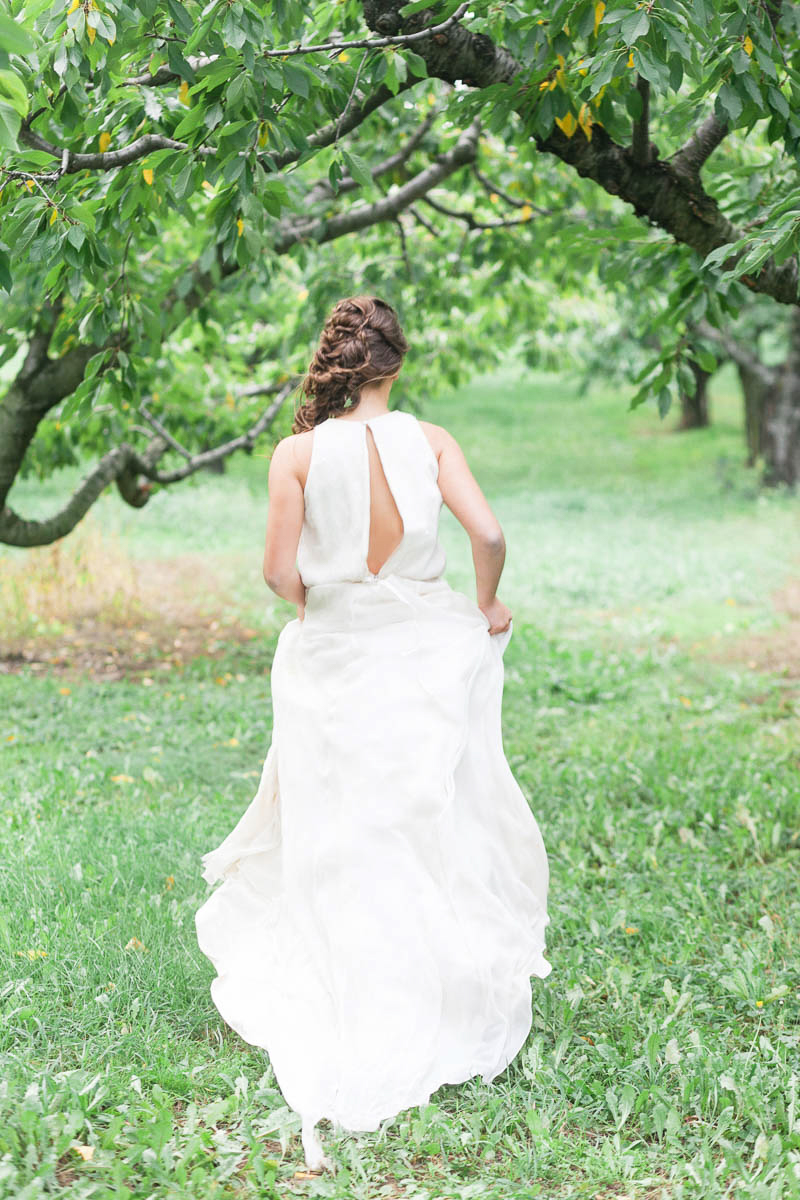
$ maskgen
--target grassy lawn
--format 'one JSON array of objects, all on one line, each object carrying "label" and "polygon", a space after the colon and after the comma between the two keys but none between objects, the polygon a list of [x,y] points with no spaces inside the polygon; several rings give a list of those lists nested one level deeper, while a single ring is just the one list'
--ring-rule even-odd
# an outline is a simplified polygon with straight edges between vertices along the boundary
[{"label": "grassy lawn", "polygon": [[[551,863],[549,979],[534,982],[532,1036],[496,1083],[441,1088],[428,1105],[388,1120],[378,1134],[322,1135],[339,1168],[335,1176],[304,1175],[297,1117],[284,1105],[268,1060],[222,1024],[208,993],[213,970],[196,945],[193,916],[207,894],[198,857],[224,837],[253,795],[271,733],[269,670],[276,635],[295,609],[267,592],[261,579],[267,459],[237,458],[225,475],[192,480],[133,512],[109,490],[73,539],[32,556],[0,551],[0,638],[9,669],[0,675],[0,804],[4,817],[0,883],[0,1001],[0,1197],[285,1197],[385,1198],[463,1197],[722,1198],[777,1200],[800,1195],[800,640],[799,636],[800,519],[796,497],[762,493],[743,463],[740,402],[724,372],[712,393],[713,428],[681,435],[647,409],[631,414],[616,388],[582,395],[562,380],[507,370],[426,407],[419,415],[446,425],[459,439],[506,532],[508,557],[500,594],[514,613],[515,632],[506,652],[504,739],[507,756],[542,828]],[[441,525],[451,585],[474,595],[467,537],[446,510]],[[78,475],[68,471],[46,484],[24,480],[10,500],[24,514],[52,511]]]}]

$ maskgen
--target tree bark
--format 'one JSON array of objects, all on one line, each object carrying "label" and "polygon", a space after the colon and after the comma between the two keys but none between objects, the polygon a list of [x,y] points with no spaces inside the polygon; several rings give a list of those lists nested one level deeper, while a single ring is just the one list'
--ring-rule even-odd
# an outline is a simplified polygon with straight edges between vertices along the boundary
[{"label": "tree bark", "polygon": [[744,402],[745,431],[747,448],[747,466],[752,467],[761,459],[764,453],[766,439],[765,434],[764,419],[767,397],[774,386],[767,381],[762,374],[741,360],[737,365],[738,374]]},{"label": "tree bark", "polygon": [[682,391],[680,399],[681,405],[681,418],[678,429],[682,431],[708,427],[710,423],[708,396],[708,383],[712,375],[694,361],[690,361],[690,365],[694,376],[695,384],[693,393]]},{"label": "tree bark", "polygon": [[794,489],[800,479],[800,308],[795,307],[790,318],[789,341],[789,352],[777,375],[776,386],[765,398],[764,421],[764,482],[770,485],[785,484]]}]

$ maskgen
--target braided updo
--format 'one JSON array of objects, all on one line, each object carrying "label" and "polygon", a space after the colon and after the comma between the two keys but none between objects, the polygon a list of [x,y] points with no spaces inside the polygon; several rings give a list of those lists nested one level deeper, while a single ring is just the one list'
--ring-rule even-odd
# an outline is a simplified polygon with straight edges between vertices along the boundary
[{"label": "braided updo", "polygon": [[365,384],[393,376],[399,370],[408,347],[395,310],[389,304],[374,296],[359,295],[341,300],[334,306],[323,327],[319,344],[301,386],[301,393],[308,397],[295,413],[291,432],[296,433],[310,429],[329,417],[345,411],[347,398],[352,398],[354,407],[358,403],[361,387]]}]

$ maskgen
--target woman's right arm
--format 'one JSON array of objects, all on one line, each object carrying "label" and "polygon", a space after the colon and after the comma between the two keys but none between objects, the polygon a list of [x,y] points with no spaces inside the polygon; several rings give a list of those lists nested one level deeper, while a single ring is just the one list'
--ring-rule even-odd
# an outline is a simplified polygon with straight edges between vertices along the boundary
[{"label": "woman's right arm", "polygon": [[470,539],[476,576],[477,604],[490,621],[490,633],[501,632],[508,628],[511,618],[510,610],[497,598],[496,591],[505,561],[506,545],[502,529],[474,476],[456,439],[441,426],[436,426],[437,454],[439,465],[438,483],[444,502],[465,529]]}]

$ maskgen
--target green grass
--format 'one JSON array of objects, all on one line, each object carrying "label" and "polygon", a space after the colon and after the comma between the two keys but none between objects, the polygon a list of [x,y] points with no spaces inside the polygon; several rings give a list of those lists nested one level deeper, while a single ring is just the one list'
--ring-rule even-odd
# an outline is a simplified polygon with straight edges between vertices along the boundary
[{"label": "green grass", "polygon": [[[500,594],[514,611],[515,633],[506,652],[505,751],[542,827],[551,863],[549,979],[534,982],[532,1037],[496,1083],[441,1088],[429,1106],[400,1114],[376,1134],[324,1135],[339,1166],[336,1177],[292,1179],[302,1160],[297,1120],[283,1102],[266,1055],[249,1047],[221,1022],[208,994],[213,971],[196,946],[193,917],[206,895],[198,857],[222,839],[255,791],[271,731],[269,669],[276,631],[295,610],[266,593],[260,578],[266,483],[265,460],[237,459],[228,474],[176,488],[135,514],[109,492],[97,513],[142,558],[201,550],[230,573],[243,621],[256,620],[264,637],[152,681],[103,684],[29,675],[0,676],[0,800],[6,827],[0,870],[0,945],[6,970],[0,992],[0,1195],[100,1197],[535,1197],[738,1198],[774,1200],[800,1195],[800,899],[800,799],[797,696],[792,679],[709,662],[701,651],[747,630],[780,630],[769,593],[798,571],[800,540],[796,499],[761,494],[743,463],[738,400],[724,376],[713,399],[714,427],[678,436],[648,410],[630,414],[614,389],[579,398],[562,381],[506,372],[475,384],[421,413],[458,436],[507,533],[508,559]],[[442,521],[450,582],[474,595],[466,537],[447,512]],[[49,510],[72,476],[18,486],[13,502],[25,512]]]}]

